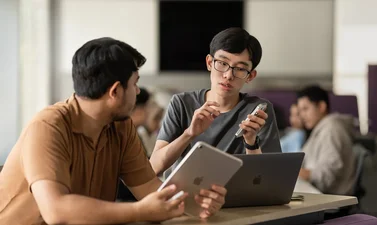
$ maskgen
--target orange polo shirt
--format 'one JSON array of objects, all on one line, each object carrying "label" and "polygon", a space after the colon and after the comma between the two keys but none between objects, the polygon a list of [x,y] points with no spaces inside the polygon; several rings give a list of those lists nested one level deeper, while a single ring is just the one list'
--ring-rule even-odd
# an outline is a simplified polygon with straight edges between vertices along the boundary
[{"label": "orange polo shirt", "polygon": [[60,102],[46,108],[37,114],[33,120],[26,126],[9,155],[0,176],[0,224],[44,224],[39,209],[29,187],[38,180],[49,180],[57,182],[67,187],[72,194],[84,195],[103,200],[112,201],[116,199],[117,182],[119,177],[129,186],[135,186],[143,184],[151,180],[156,176],[145,154],[140,140],[131,119],[119,122],[114,122],[105,127],[100,135],[97,146],[93,146],[92,140],[83,134],[83,128],[79,120],[81,111],[76,98],[74,94],[64,102]]}]

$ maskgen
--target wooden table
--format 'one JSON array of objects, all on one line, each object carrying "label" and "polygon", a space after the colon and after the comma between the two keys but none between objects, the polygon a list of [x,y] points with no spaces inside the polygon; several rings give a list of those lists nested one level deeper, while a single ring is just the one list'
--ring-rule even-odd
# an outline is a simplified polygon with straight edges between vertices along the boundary
[{"label": "wooden table", "polygon": [[[261,207],[253,207],[233,208],[223,209],[215,215],[206,220],[202,220],[198,218],[184,216],[163,222],[162,224],[192,224],[190,225],[199,224],[235,225],[251,224],[266,225],[288,224],[292,225],[299,224],[306,225],[304,224],[319,223],[323,221],[323,210],[358,204],[357,198],[346,196],[329,195],[305,193],[294,193],[304,195],[304,201],[293,201],[286,205]],[[150,224],[148,223],[133,223],[136,224]]]}]

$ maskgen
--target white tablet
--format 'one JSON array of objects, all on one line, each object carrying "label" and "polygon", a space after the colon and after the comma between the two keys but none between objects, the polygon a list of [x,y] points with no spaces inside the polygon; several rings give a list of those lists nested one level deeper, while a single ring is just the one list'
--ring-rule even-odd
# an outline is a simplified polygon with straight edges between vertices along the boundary
[{"label": "white tablet", "polygon": [[158,191],[171,184],[175,184],[178,191],[183,191],[188,192],[189,196],[185,200],[185,214],[193,216],[200,216],[201,208],[196,202],[194,198],[196,194],[199,194],[200,189],[211,189],[211,185],[215,184],[217,185],[224,186],[243,164],[242,160],[220,150],[204,142],[197,142],[186,155],[159,188]]}]

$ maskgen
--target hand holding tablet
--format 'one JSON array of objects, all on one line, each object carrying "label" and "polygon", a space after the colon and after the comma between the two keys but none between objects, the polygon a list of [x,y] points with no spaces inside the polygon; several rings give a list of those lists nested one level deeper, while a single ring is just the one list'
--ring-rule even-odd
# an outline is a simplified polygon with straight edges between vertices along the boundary
[{"label": "hand holding tablet", "polygon": [[168,201],[172,201],[177,199],[183,195],[184,195],[184,191],[181,191],[179,192],[169,199]]},{"label": "hand holding tablet", "polygon": [[[214,184],[222,188],[238,170],[242,165],[243,161],[208,144],[203,142],[197,142],[172,172],[159,188],[158,191],[169,185],[174,184],[177,186],[177,190],[188,193],[188,195],[185,199],[185,214],[193,216],[201,216],[204,208],[195,200],[195,196],[200,194],[201,190],[205,190],[207,194],[201,197],[204,198],[211,198],[212,194],[208,194],[211,192],[219,193],[217,195],[222,195],[212,188]],[[215,202],[219,199],[212,199],[217,206],[222,203]],[[181,193],[177,193],[172,199],[182,195]],[[211,216],[215,212],[209,212]],[[219,209],[215,207],[216,211]]]}]

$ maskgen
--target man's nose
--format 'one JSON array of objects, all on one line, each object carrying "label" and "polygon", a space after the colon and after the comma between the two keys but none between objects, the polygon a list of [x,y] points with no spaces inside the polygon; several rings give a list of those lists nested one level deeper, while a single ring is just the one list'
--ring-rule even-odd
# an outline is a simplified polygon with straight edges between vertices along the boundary
[{"label": "man's nose", "polygon": [[225,72],[224,71],[223,77],[227,79],[228,80],[232,80],[233,78],[233,73],[232,75],[233,71],[232,68],[229,68],[229,70]]}]

